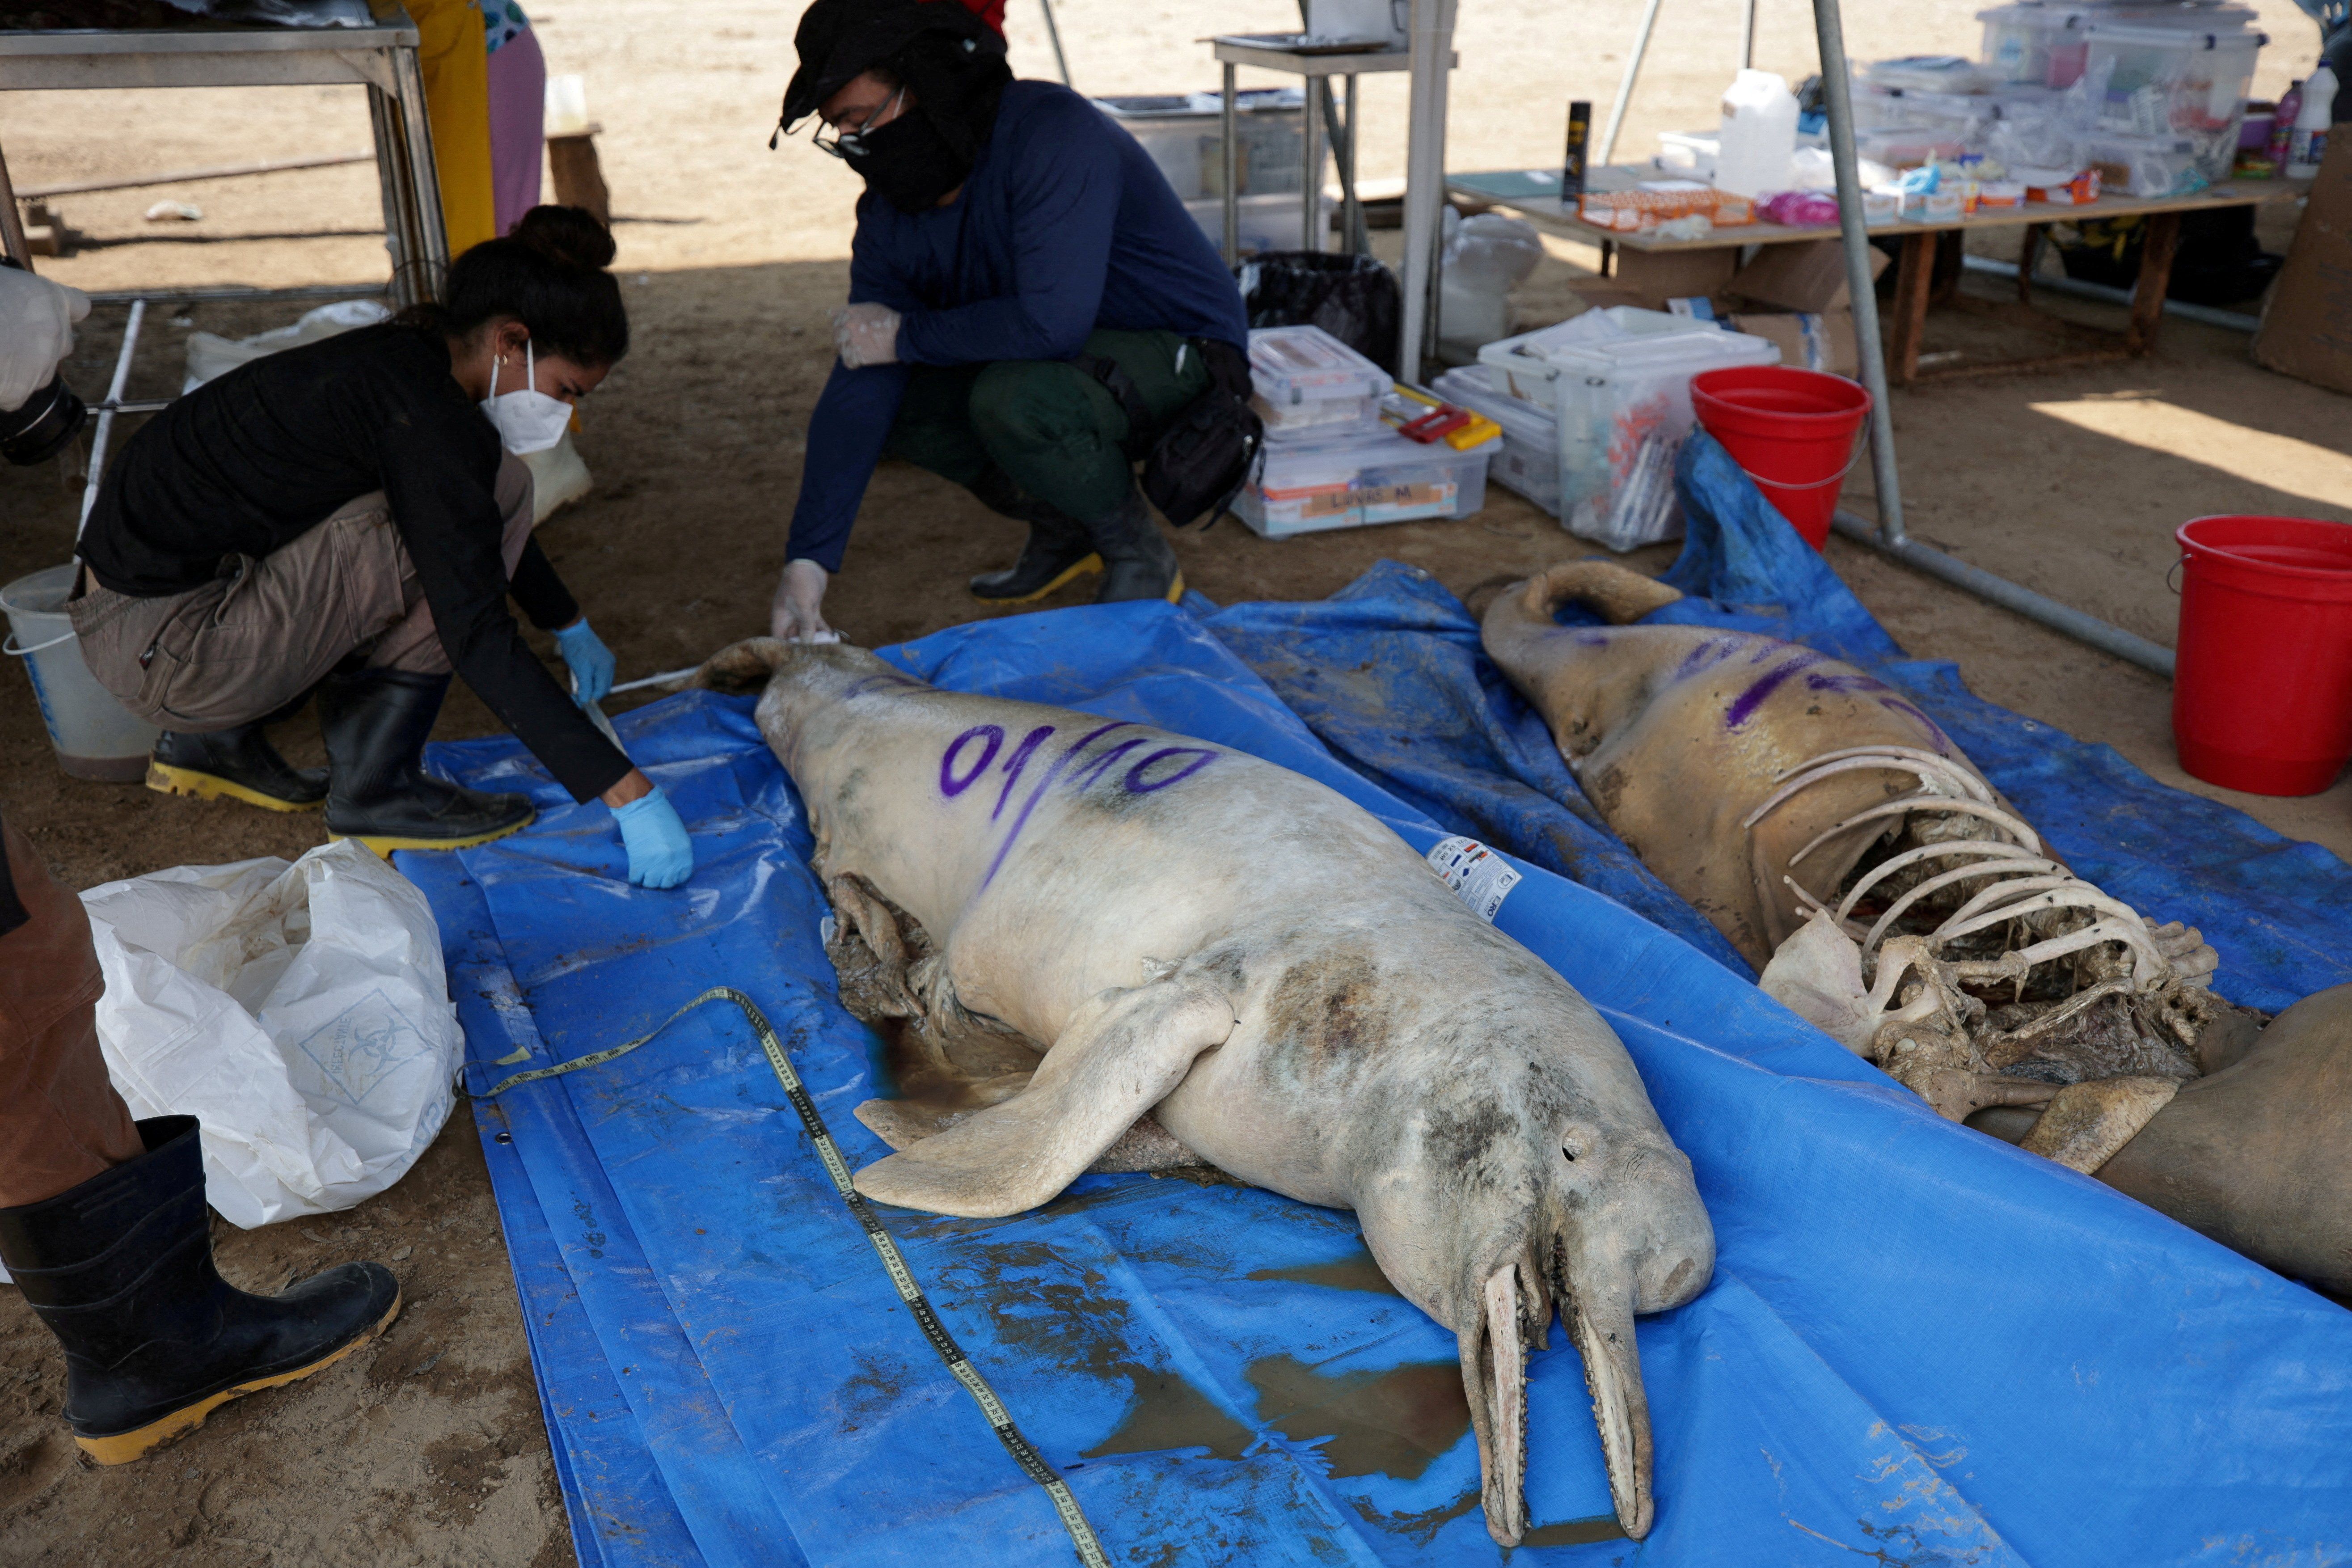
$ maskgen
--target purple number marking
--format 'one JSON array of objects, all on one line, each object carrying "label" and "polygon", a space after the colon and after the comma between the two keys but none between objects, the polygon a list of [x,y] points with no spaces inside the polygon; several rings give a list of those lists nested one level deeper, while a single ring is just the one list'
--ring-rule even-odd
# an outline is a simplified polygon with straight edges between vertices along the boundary
[{"label": "purple number marking", "polygon": [[992,821],[1001,815],[1012,789],[1032,756],[1043,742],[1055,731],[1055,726],[1043,725],[1033,730],[1024,738],[1004,765],[1005,778],[997,802],[991,814]]},{"label": "purple number marking", "polygon": [[[1063,749],[1030,790],[1009,825],[981,885],[986,887],[1004,862],[1041,800],[1067,772],[1071,789],[1081,792],[1100,779],[1126,755],[1150,743],[1141,737],[1124,739],[1070,772],[1088,745],[1118,730],[1133,726],[1118,720],[1091,730]],[[971,788],[996,762],[1004,742],[1004,731],[997,725],[977,725],[961,733],[946,749],[940,760],[940,793],[950,800]],[[1159,791],[1201,771],[1221,753],[1199,746],[1171,746],[1150,752],[1126,772],[1122,783],[1129,793],[1139,795]],[[1024,735],[1003,763],[1003,781],[990,819],[999,818],[1033,759],[1055,732],[1056,725],[1039,725]],[[1163,776],[1150,777],[1152,768],[1175,759],[1189,759]],[[976,759],[964,765],[967,748],[976,742],[982,746]]]},{"label": "purple number marking", "polygon": [[[1123,781],[1125,786],[1130,793],[1142,794],[1167,787],[1207,766],[1218,755],[1213,751],[1194,747],[1169,747],[1151,753],[1129,770]],[[1156,780],[1146,780],[1144,774],[1155,764],[1168,758],[1189,755],[1194,759],[1172,773]]]},{"label": "purple number marking", "polygon": [[[1002,745],[1004,732],[999,726],[981,725],[968,730],[955,739],[941,756],[940,785],[942,794],[950,799],[970,787],[992,763]],[[968,742],[984,737],[985,750],[975,765],[960,778],[956,776],[957,759]]]},{"label": "purple number marking", "polygon": [[1726,728],[1738,728],[1744,724],[1773,692],[1789,679],[1811,666],[1824,661],[1826,656],[1808,649],[1776,666],[1756,680],[1726,711]]}]

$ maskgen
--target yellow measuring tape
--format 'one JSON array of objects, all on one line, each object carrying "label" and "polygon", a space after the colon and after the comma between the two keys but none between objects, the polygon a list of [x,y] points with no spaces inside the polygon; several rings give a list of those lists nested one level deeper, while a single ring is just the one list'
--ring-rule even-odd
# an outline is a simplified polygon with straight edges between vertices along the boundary
[{"label": "yellow measuring tape", "polygon": [[1000,1441],[1021,1468],[1048,1493],[1085,1568],[1110,1568],[1105,1552],[1071,1491],[1021,1432],[1007,1409],[939,1320],[897,1247],[863,1194],[855,1190],[847,1166],[768,1019],[748,995],[731,987],[709,988],[676,1010],[652,1031],[628,1042],[552,1067],[512,1075],[486,1092],[490,1099],[514,1087],[604,1065],[648,1043],[686,1014],[713,1002],[731,1002],[740,1009],[761,1044],[769,1064],[801,1120],[833,1184],[857,1220],[898,1291],[936,1353],[980,1408]]}]

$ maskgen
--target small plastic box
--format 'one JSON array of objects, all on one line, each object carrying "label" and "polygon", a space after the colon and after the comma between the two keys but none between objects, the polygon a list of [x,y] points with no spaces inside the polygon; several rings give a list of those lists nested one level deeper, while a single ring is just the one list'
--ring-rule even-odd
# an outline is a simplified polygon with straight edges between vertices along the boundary
[{"label": "small plastic box", "polygon": [[1270,447],[1306,435],[1319,437],[1358,429],[1370,435],[1381,431],[1380,403],[1393,384],[1386,372],[1321,329],[1308,325],[1256,329],[1248,335],[1255,405],[1265,424]]},{"label": "small plastic box", "polygon": [[1422,519],[1465,517],[1482,510],[1488,458],[1496,443],[1459,452],[1441,442],[1422,445],[1380,426],[1375,434],[1266,447],[1261,475],[1236,498],[1233,510],[1254,532],[1270,538]]},{"label": "small plastic box", "polygon": [[1488,479],[1521,495],[1554,518],[1560,516],[1560,489],[1557,419],[1549,406],[1517,398],[1496,388],[1484,365],[1451,368],[1431,383],[1431,389],[1447,401],[1485,416],[1501,426],[1504,434],[1489,462]]}]

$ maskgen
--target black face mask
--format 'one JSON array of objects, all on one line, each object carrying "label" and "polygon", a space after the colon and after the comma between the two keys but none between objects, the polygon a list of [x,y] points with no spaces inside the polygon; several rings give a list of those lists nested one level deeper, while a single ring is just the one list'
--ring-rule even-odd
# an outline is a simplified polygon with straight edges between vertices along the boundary
[{"label": "black face mask", "polygon": [[867,188],[908,214],[919,214],[936,206],[941,198],[970,176],[973,160],[959,153],[926,115],[911,109],[873,131],[860,134],[853,144],[845,139],[841,149],[844,161],[866,182]]}]

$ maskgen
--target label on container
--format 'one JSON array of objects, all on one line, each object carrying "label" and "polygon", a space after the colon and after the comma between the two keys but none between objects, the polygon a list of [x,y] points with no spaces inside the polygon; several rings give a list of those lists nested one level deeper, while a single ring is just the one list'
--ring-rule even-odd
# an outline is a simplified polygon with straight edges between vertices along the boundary
[{"label": "label on container", "polygon": [[1523,876],[1491,848],[1468,837],[1454,836],[1442,840],[1429,850],[1425,858],[1433,871],[1481,919],[1492,924],[1507,895],[1523,879]]},{"label": "label on container", "polygon": [[1364,523],[1377,523],[1406,521],[1450,514],[1454,507],[1458,487],[1451,480],[1369,487],[1351,493],[1362,511]]}]

